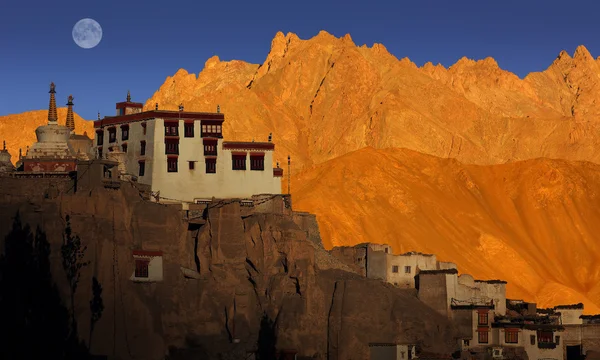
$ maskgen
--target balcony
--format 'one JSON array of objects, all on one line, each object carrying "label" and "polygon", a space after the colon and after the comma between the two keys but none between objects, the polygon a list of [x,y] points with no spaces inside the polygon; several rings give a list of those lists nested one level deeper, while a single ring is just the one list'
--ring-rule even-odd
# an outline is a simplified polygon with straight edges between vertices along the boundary
[{"label": "balcony", "polygon": [[555,349],[557,345],[553,342],[538,342],[538,348],[543,349]]}]

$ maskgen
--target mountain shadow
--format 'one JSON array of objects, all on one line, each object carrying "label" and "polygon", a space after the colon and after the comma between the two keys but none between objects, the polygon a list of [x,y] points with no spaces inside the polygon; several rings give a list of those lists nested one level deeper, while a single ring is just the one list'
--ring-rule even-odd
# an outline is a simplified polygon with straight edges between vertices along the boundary
[{"label": "mountain shadow", "polygon": [[17,211],[10,233],[5,238],[4,250],[0,257],[0,320],[0,358],[7,359],[88,359],[87,348],[78,339],[77,333],[71,329],[69,311],[63,304],[56,285],[52,278],[50,262],[50,246],[44,232],[38,227],[34,234],[28,224],[23,225]]}]

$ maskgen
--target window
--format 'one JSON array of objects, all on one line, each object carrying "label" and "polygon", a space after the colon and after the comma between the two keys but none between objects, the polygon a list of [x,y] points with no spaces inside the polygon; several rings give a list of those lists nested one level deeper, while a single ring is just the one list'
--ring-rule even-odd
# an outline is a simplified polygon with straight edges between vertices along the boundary
[{"label": "window", "polygon": [[250,156],[251,166],[251,170],[255,170],[264,171],[264,155],[260,154],[262,155],[252,155]]},{"label": "window", "polygon": [[143,161],[141,161],[137,164],[139,164],[139,170],[138,174],[141,178],[142,175],[143,177],[145,173],[145,162]]},{"label": "window", "polygon": [[102,146],[103,144],[103,138],[104,132],[101,130],[96,132],[97,146]]},{"label": "window", "polygon": [[195,161],[188,161],[189,166],[189,170],[194,170],[195,165]]},{"label": "window", "polygon": [[221,125],[203,124],[201,126],[201,136],[204,137],[220,137],[222,136],[221,129]]},{"label": "window", "polygon": [[108,129],[109,135],[109,143],[113,143],[116,142],[116,128],[113,127]]},{"label": "window", "polygon": [[103,154],[103,150],[102,147],[98,147],[98,158],[101,159],[102,159]]},{"label": "window", "polygon": [[553,341],[553,333],[550,331],[538,331],[538,344],[541,343],[552,343]]},{"label": "window", "polygon": [[122,147],[122,151],[126,153],[127,153],[128,146],[127,144],[123,144]]},{"label": "window", "polygon": [[246,155],[232,155],[232,169],[235,170],[246,170]]},{"label": "window", "polygon": [[405,272],[406,274],[410,274],[411,272],[411,266],[405,266]]},{"label": "window", "polygon": [[178,136],[178,124],[176,123],[165,123],[165,136]]},{"label": "window", "polygon": [[148,269],[149,261],[147,260],[136,259],[135,262],[136,267],[135,270],[135,277],[143,278],[147,278],[148,276]]},{"label": "window", "polygon": [[488,332],[486,331],[479,331],[478,334],[478,342],[481,344],[487,344],[488,342]]},{"label": "window", "polygon": [[385,248],[385,253],[388,253],[388,248]]},{"label": "window", "polygon": [[145,155],[146,149],[146,143],[145,141],[141,141],[140,143],[141,147],[140,151],[140,155]]},{"label": "window", "polygon": [[392,272],[394,273],[398,273],[399,271],[399,266],[395,265],[393,266],[392,267]]},{"label": "window", "polygon": [[560,336],[555,336],[555,343],[556,345],[560,345]]},{"label": "window", "polygon": [[167,161],[168,168],[168,172],[177,172],[178,170],[178,158],[168,158]]},{"label": "window", "polygon": [[207,173],[216,173],[216,159],[212,158],[207,158],[206,160],[205,158],[206,172]]},{"label": "window", "polygon": [[469,340],[466,339],[464,340],[463,341],[464,346],[469,346],[470,344]]},{"label": "window", "polygon": [[486,312],[479,312],[478,315],[478,325],[487,325],[488,323],[488,313]]},{"label": "window", "polygon": [[184,126],[184,136],[187,137],[194,137],[194,123],[185,123]]},{"label": "window", "polygon": [[217,142],[215,141],[206,141],[205,139],[204,144],[204,155],[207,156],[217,156]]},{"label": "window", "polygon": [[122,137],[122,141],[124,141],[128,140],[129,136],[129,127],[128,125],[124,125],[122,126],[121,127]]},{"label": "window", "polygon": [[357,257],[357,262],[361,262],[362,260],[363,259],[359,257],[358,259]]},{"label": "window", "polygon": [[535,335],[530,335],[530,343],[531,345],[535,345],[536,341],[536,339]]},{"label": "window", "polygon": [[175,154],[175,155],[179,154],[179,143],[176,139],[176,141],[168,141],[168,139],[165,143],[165,154]]},{"label": "window", "polygon": [[144,122],[142,123],[141,124],[143,132],[143,135],[146,135],[146,125],[148,125]]},{"label": "window", "polygon": [[517,344],[518,342],[518,331],[512,330],[506,330],[505,333],[505,343],[510,344]]}]

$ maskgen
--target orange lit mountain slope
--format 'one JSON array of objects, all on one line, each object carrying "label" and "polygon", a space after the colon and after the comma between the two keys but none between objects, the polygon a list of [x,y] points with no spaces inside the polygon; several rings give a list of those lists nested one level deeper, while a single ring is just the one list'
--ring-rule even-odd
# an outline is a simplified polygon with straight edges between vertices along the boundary
[{"label": "orange lit mountain slope", "polygon": [[584,302],[586,313],[600,313],[600,246],[597,241],[600,230],[600,210],[597,205],[600,198],[600,165],[585,162],[539,159],[489,166],[464,165],[453,159],[443,159],[404,149],[383,149],[365,148],[319,165],[292,178],[293,203],[295,208],[317,214],[322,237],[327,248],[338,245],[352,245],[368,241],[391,244],[395,253],[414,250],[437,254],[439,259],[457,263],[459,270],[484,279],[504,279],[508,281],[507,291],[510,297],[537,301],[540,306]]},{"label": "orange lit mountain slope", "polygon": [[290,153],[297,170],[305,166],[319,163],[367,146],[376,148],[401,147],[445,158],[455,158],[465,163],[490,164],[541,157],[600,162],[598,137],[600,108],[600,60],[594,60],[585,47],[580,46],[572,57],[563,51],[545,72],[529,74],[524,80],[503,69],[491,58],[475,61],[464,58],[449,68],[427,64],[420,69],[408,59],[398,60],[379,44],[369,47],[355,45],[348,34],[339,39],[323,31],[309,40],[301,40],[295,35],[278,33],[272,41],[271,50],[262,66],[241,61],[222,62],[216,56],[208,60],[203,71],[197,76],[181,69],[166,81],[145,105],[148,110],[158,103],[161,108],[174,109],[183,101],[186,110],[215,111],[218,103],[226,116],[225,136],[229,138],[265,140],[272,131],[276,145],[276,158],[283,161]]},{"label": "orange lit mountain slope", "polygon": [[[48,110],[38,110],[23,113],[0,116],[0,141],[5,140],[7,148],[12,157],[13,164],[18,160],[19,149],[22,149],[23,155],[25,155],[27,146],[31,146],[36,140],[35,128],[47,124]],[[94,133],[93,122],[85,120],[75,113],[74,115],[75,123],[75,131],[78,135],[86,132],[90,138],[94,139]],[[66,118],[67,108],[58,108],[58,123],[65,126]]]}]

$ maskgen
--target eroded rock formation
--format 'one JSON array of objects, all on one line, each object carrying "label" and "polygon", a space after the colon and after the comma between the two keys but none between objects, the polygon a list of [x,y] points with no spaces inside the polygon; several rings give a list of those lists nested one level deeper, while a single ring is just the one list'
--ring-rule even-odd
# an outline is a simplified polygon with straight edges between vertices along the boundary
[{"label": "eroded rock formation", "polygon": [[[137,190],[130,183],[123,183],[120,190],[98,188],[69,195],[46,196],[49,184],[31,179],[3,179],[0,185],[2,217],[7,219],[19,211],[22,221],[44,229],[52,246],[53,274],[66,296],[65,281],[59,254],[65,215],[70,215],[73,232],[79,235],[88,247],[86,259],[92,263],[84,269],[76,300],[77,317],[81,334],[87,334],[89,323],[88,303],[91,296],[91,277],[96,276],[102,285],[105,310],[94,331],[93,352],[112,355],[114,346],[120,358],[162,359],[167,351],[183,357],[221,358],[240,359],[249,350],[255,349],[263,313],[274,322],[278,349],[297,349],[302,356],[335,359],[364,359],[368,357],[368,343],[373,342],[417,342],[423,350],[448,353],[454,350],[454,329],[448,321],[417,300],[414,293],[378,281],[365,279],[349,272],[323,249],[315,235],[317,228],[314,216],[288,211],[249,213],[236,202],[212,205],[205,211],[204,224],[190,231],[180,208],[153,203],[141,199]],[[156,283],[135,283],[129,280],[134,270],[132,251],[138,249],[163,251],[164,281]],[[2,236],[8,231],[9,221],[0,224]],[[51,186],[60,190],[69,190],[63,182]],[[194,277],[185,277],[182,268],[197,273]]]}]

